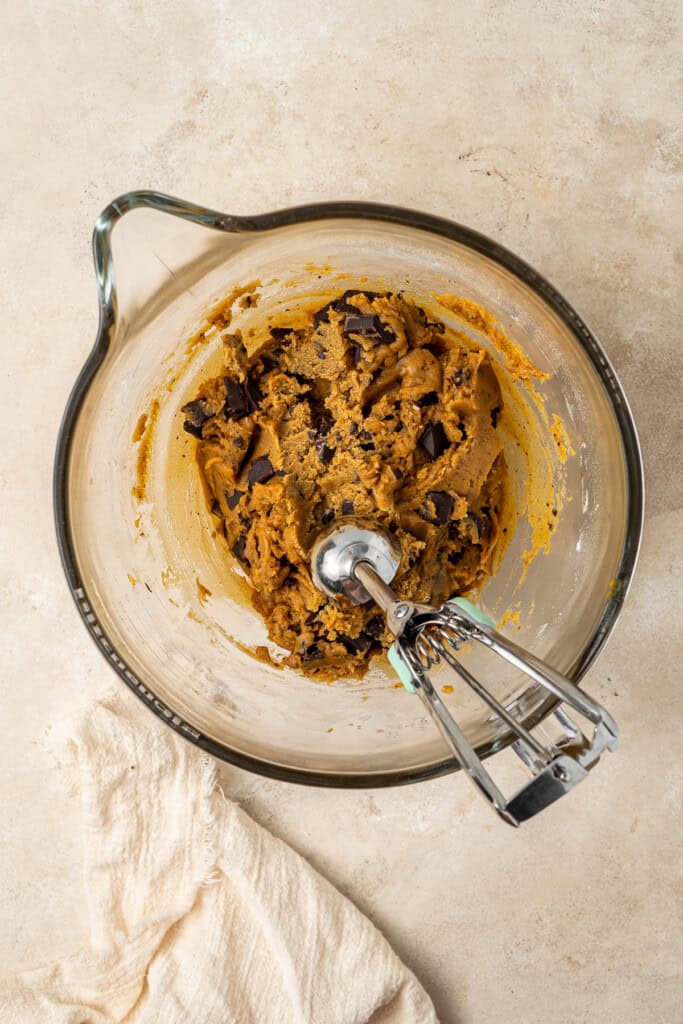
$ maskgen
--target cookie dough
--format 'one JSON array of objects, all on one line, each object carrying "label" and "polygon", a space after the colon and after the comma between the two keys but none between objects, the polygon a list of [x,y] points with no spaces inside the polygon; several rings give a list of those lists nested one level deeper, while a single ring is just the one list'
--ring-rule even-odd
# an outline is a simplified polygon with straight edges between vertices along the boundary
[{"label": "cookie dough", "polygon": [[403,295],[350,290],[311,314],[305,326],[269,325],[267,340],[249,355],[239,332],[225,334],[225,375],[204,383],[196,399],[183,407],[185,429],[198,438],[197,457],[214,515],[220,519],[228,546],[247,573],[253,588],[253,603],[265,620],[271,640],[288,652],[285,665],[326,679],[363,675],[372,656],[392,642],[376,607],[326,598],[311,582],[309,553],[317,534],[343,516],[363,517],[395,536],[403,556],[393,587],[399,596],[433,604],[469,590],[487,574],[499,534],[500,510],[506,469],[497,424],[502,402],[499,386],[487,351],[467,347]]}]

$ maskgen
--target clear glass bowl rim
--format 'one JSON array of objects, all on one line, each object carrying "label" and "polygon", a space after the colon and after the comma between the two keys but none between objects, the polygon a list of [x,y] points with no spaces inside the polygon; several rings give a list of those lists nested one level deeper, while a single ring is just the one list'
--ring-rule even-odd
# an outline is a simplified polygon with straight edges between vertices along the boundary
[{"label": "clear glass bowl rim", "polygon": [[[92,240],[99,310],[99,322],[95,342],[73,386],[65,408],[57,440],[53,477],[53,501],[58,547],[67,583],[82,619],[96,645],[122,680],[155,714],[183,736],[213,756],[252,772],[284,781],[343,788],[365,788],[412,783],[452,772],[460,767],[451,759],[417,769],[373,775],[322,773],[288,768],[244,754],[205,736],[157,698],[149,684],[136,678],[107,636],[88,599],[88,589],[77,564],[71,526],[68,486],[74,429],[87,392],[108,351],[117,328],[117,300],[111,238],[113,227],[128,212],[146,207],[220,232],[252,234],[297,224],[340,218],[389,222],[444,237],[468,247],[510,271],[545,302],[573,334],[591,362],[608,395],[621,438],[625,460],[627,495],[627,526],[616,578],[618,585],[594,631],[573,666],[569,677],[578,684],[605,644],[617,620],[630,585],[637,560],[644,520],[644,487],[642,457],[633,417],[625,393],[607,356],[594,334],[566,299],[538,272],[509,250],[479,232],[448,219],[397,206],[369,202],[339,201],[301,205],[252,216],[229,215],[151,190],[137,190],[124,193],[106,207],[96,222]],[[528,730],[550,714],[558,702],[551,695],[524,724]],[[500,750],[505,744],[499,740],[476,750],[482,759]]]}]

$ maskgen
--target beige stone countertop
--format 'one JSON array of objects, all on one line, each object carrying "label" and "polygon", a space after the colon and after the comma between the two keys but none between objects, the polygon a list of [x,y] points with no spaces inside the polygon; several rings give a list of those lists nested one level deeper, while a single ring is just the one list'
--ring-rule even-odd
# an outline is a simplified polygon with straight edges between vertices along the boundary
[{"label": "beige stone countertop", "polygon": [[675,1],[529,0],[520,3],[257,0],[248,4],[218,0],[38,1],[4,5],[0,63],[2,259],[0,263],[1,337],[0,722],[0,974],[39,964],[77,949],[88,933],[80,876],[79,797],[65,764],[64,738],[79,707],[120,685],[84,631],[65,585],[54,538],[51,501],[52,452],[65,399],[94,338],[97,317],[89,237],[97,215],[110,199],[131,188],[154,188],[233,213],[253,213],[309,201],[354,198],[415,207],[468,224],[509,247],[545,274],[576,307],[602,340],[630,398],[642,439],[647,483],[647,518],[638,573],[615,634],[587,678],[588,689],[612,710],[621,727],[621,745],[577,792],[516,833],[500,824],[460,775],[397,790],[321,793],[221,768],[222,784],[257,820],[291,843],[371,917],[430,991],[443,1024],[615,1021],[624,1024],[679,1021],[683,999],[681,783],[683,645],[681,566],[683,493],[681,395],[680,10]]}]

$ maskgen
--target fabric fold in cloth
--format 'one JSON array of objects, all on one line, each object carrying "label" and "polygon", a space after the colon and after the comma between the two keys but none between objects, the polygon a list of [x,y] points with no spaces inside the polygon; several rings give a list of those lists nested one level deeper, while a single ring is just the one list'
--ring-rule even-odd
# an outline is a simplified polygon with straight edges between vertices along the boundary
[{"label": "fabric fold in cloth", "polygon": [[300,856],[249,818],[217,788],[215,762],[155,722],[143,723],[128,698],[116,697],[89,710],[73,741],[81,783],[85,882],[90,922],[90,948],[82,953],[0,983],[0,1021],[7,1024],[266,1024],[437,1024],[431,1000],[375,927]]}]

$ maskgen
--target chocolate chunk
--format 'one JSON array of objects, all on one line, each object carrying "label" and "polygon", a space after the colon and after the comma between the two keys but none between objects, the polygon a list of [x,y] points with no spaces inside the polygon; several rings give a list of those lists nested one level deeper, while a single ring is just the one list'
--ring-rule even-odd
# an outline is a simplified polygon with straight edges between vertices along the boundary
[{"label": "chocolate chunk", "polygon": [[327,525],[334,520],[335,516],[334,511],[330,509],[326,509],[321,516],[321,521],[322,525]]},{"label": "chocolate chunk", "polygon": [[313,314],[313,321],[316,325],[329,322],[329,315],[331,310],[342,313],[360,314],[360,309],[348,301],[351,297],[360,293],[356,290],[347,290],[342,296],[326,305]]},{"label": "chocolate chunk", "polygon": [[341,297],[331,303],[331,307],[339,312],[360,313],[360,310],[353,304],[349,300],[359,295],[365,296],[367,300],[371,302],[375,299],[381,297],[380,293],[366,291],[362,291],[358,289],[349,289],[343,293]]},{"label": "chocolate chunk", "polygon": [[398,480],[402,480],[404,476],[403,471],[398,467],[392,467],[394,476]]},{"label": "chocolate chunk", "polygon": [[250,407],[250,412],[256,411],[262,400],[262,396],[256,384],[252,380],[247,380],[244,386],[247,397]]},{"label": "chocolate chunk", "polygon": [[211,506],[211,512],[214,516],[218,517],[222,517],[222,513],[220,505],[218,501],[214,499]]},{"label": "chocolate chunk", "polygon": [[189,420],[185,420],[183,424],[183,428],[186,432],[199,439],[203,439],[203,435],[201,426],[196,426],[192,424]]},{"label": "chocolate chunk", "polygon": [[181,410],[185,415],[186,421],[194,427],[201,427],[213,414],[212,406],[205,399],[200,399],[190,402],[183,406]]},{"label": "chocolate chunk", "polygon": [[354,502],[350,500],[343,500],[341,504],[341,514],[345,516],[349,515],[353,515],[355,510]]},{"label": "chocolate chunk", "polygon": [[462,558],[464,551],[460,550],[460,551],[448,553],[447,560],[451,565],[457,565]]},{"label": "chocolate chunk", "polygon": [[381,339],[385,344],[390,344],[396,340],[396,336],[394,332],[378,318],[378,329],[380,333]]},{"label": "chocolate chunk", "polygon": [[316,311],[313,315],[312,319],[314,324],[327,323],[329,322],[329,316],[330,306],[329,304]]},{"label": "chocolate chunk", "polygon": [[429,407],[438,404],[439,400],[438,394],[434,391],[431,391],[424,395],[417,401],[417,405],[421,408]]},{"label": "chocolate chunk", "polygon": [[185,420],[183,426],[185,431],[198,438],[202,439],[202,427],[205,422],[211,418],[213,414],[213,410],[209,403],[202,399],[199,399],[188,403],[182,407],[181,411],[185,414]]},{"label": "chocolate chunk", "polygon": [[269,330],[271,336],[278,341],[283,340],[295,330],[291,327],[270,327]]},{"label": "chocolate chunk", "polygon": [[327,445],[325,443],[323,438],[318,438],[315,443],[316,451],[321,461],[324,465],[328,465],[332,460],[335,450]]},{"label": "chocolate chunk", "polygon": [[348,637],[340,637],[341,641],[349,654],[364,654],[369,650],[373,643],[373,637],[363,631],[356,638]]},{"label": "chocolate chunk", "polygon": [[356,289],[349,289],[343,293],[341,297],[333,301],[330,305],[336,312],[357,314],[361,312],[358,307],[349,301],[352,298],[361,293]]},{"label": "chocolate chunk", "polygon": [[393,432],[396,433],[401,432],[403,429],[403,425],[399,420],[393,428]]},{"label": "chocolate chunk", "polygon": [[313,643],[306,648],[301,655],[302,662],[308,662],[321,659],[323,655],[318,648],[317,644]]},{"label": "chocolate chunk", "polygon": [[491,422],[493,427],[496,428],[497,426],[498,419],[500,415],[501,411],[501,406],[495,406],[491,411]]},{"label": "chocolate chunk", "polygon": [[344,328],[345,332],[359,335],[368,338],[375,338],[379,339],[381,335],[377,325],[381,323],[379,319],[376,315],[355,315],[351,314],[346,316],[344,324]]},{"label": "chocolate chunk", "polygon": [[376,444],[372,441],[360,444],[361,450],[368,452],[376,450]]},{"label": "chocolate chunk", "polygon": [[354,345],[354,365],[358,366],[362,363],[364,355],[364,351],[361,345]]},{"label": "chocolate chunk", "polygon": [[271,462],[268,457],[260,457],[253,462],[248,471],[247,478],[250,485],[267,482],[274,474],[274,470]]},{"label": "chocolate chunk", "polygon": [[394,342],[396,337],[393,331],[383,323],[380,317],[375,315],[358,314],[360,315],[347,315],[344,325],[344,329],[346,333],[358,335],[374,341],[381,340],[387,344]]},{"label": "chocolate chunk", "polygon": [[427,426],[418,439],[418,443],[428,455],[432,461],[438,458],[451,445],[448,439],[441,423],[438,421]]},{"label": "chocolate chunk", "polygon": [[356,422],[352,422],[349,428],[349,435],[354,436],[358,434],[359,430],[359,426]]},{"label": "chocolate chunk", "polygon": [[229,509],[234,510],[246,492],[238,490],[236,490],[232,493],[225,492],[225,499]]},{"label": "chocolate chunk", "polygon": [[248,565],[250,564],[246,556],[246,537],[243,533],[232,547],[232,553],[236,556],[238,560]]},{"label": "chocolate chunk", "polygon": [[366,624],[363,631],[375,638],[379,638],[384,631],[385,627],[384,618],[380,615],[375,615]]},{"label": "chocolate chunk", "polygon": [[448,522],[451,516],[453,509],[454,501],[452,496],[446,492],[442,491],[431,491],[426,495],[434,504],[437,522],[442,525]]},{"label": "chocolate chunk", "polygon": [[240,420],[247,416],[253,411],[251,399],[244,384],[226,377],[225,380],[225,406],[223,410],[223,414],[226,420]]}]

